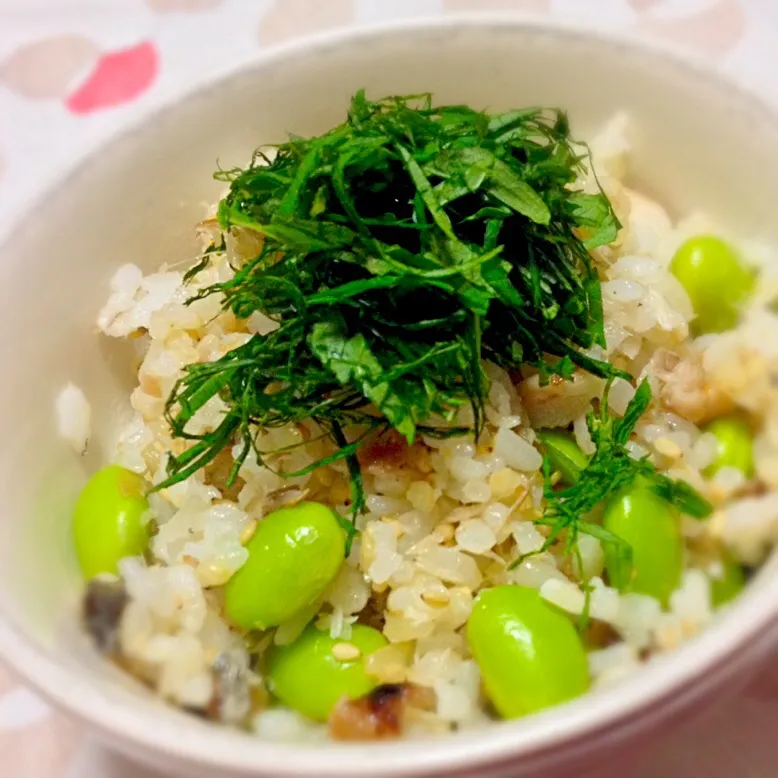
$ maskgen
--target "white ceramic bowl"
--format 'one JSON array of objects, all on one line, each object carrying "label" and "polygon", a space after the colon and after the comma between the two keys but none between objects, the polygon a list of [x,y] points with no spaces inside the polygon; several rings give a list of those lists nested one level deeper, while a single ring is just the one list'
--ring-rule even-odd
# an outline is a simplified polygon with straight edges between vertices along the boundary
[{"label": "white ceramic bowl", "polygon": [[[618,109],[629,111],[634,123],[633,178],[679,213],[696,206],[707,210],[736,232],[778,242],[774,210],[778,197],[778,119],[766,109],[703,69],[636,42],[567,29],[557,23],[521,23],[507,19],[482,18],[402,24],[371,31],[337,34],[279,49],[170,106],[99,150],[38,204],[4,242],[0,264],[1,365],[0,402],[0,654],[21,676],[120,750],[150,764],[196,776],[529,775],[582,775],[589,766],[608,763],[742,682],[775,643],[778,606],[778,562],[772,558],[737,604],[699,638],[612,689],[534,717],[443,740],[371,746],[280,747],[208,724],[164,705],[97,656],[78,629],[76,613],[81,586],[69,540],[69,512],[88,471],[105,462],[112,434],[125,411],[132,378],[126,351],[95,334],[93,323],[115,268],[132,261],[149,270],[193,255],[193,226],[221,187],[210,179],[217,160],[225,167],[243,163],[257,144],[323,130],[341,120],[351,93],[363,86],[374,96],[430,90],[439,102],[462,102],[495,110],[538,103],[568,108],[577,134],[585,136]],[[53,409],[56,394],[68,380],[84,388],[93,404],[94,437],[87,458],[78,459],[56,435]]]}]

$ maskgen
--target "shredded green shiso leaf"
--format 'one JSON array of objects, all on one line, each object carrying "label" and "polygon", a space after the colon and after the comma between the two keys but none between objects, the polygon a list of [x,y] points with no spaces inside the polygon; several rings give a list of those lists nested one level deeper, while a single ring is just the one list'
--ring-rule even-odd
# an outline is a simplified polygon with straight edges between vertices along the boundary
[{"label": "shredded green shiso leaf", "polygon": [[[276,147],[273,159],[260,149],[249,168],[217,173],[231,188],[217,210],[221,230],[252,230],[265,237],[260,254],[237,269],[233,279],[205,289],[196,297],[223,294],[224,306],[243,319],[258,311],[276,321],[278,329],[252,339],[215,362],[189,365],[167,401],[166,416],[174,435],[194,442],[188,450],[169,459],[168,478],[158,489],[181,481],[213,460],[225,448],[241,443],[230,478],[232,482],[253,447],[260,462],[270,453],[257,450],[257,430],[313,420],[334,443],[334,453],[293,476],[345,458],[350,470],[354,516],[365,506],[357,452],[371,432],[394,428],[411,444],[419,434],[446,436],[482,429],[488,382],[481,363],[486,359],[510,370],[533,365],[544,380],[555,374],[569,379],[576,366],[606,379],[629,376],[585,352],[605,344],[599,279],[589,250],[613,242],[620,226],[606,195],[573,190],[589,158],[572,139],[564,112],[534,107],[493,115],[463,106],[434,107],[429,95],[388,98],[372,102],[361,91],[353,98],[346,122],[316,138],[294,138]],[[613,422],[605,404],[592,429],[599,449],[578,485],[561,493],[550,491],[548,521],[562,529],[578,526],[594,497],[603,500],[627,465],[624,445],[637,417]],[[205,434],[187,432],[194,414],[217,394],[228,408],[218,428]],[[457,411],[470,405],[474,425],[456,426]],[[674,500],[679,489],[670,481],[665,492]],[[189,277],[207,266],[208,253]]]},{"label": "shredded green shiso leaf", "polygon": [[656,471],[648,456],[636,458],[630,455],[627,444],[638,421],[648,408],[653,397],[648,379],[644,379],[639,385],[623,416],[619,419],[610,413],[608,402],[610,381],[606,386],[598,413],[590,412],[587,422],[596,450],[587,466],[583,468],[577,481],[564,489],[557,489],[553,482],[552,467],[548,456],[544,456],[544,465],[546,510],[536,523],[549,526],[550,530],[542,547],[537,551],[517,558],[510,566],[515,567],[527,557],[545,551],[557,542],[564,531],[566,553],[575,553],[579,531],[591,535],[619,551],[621,565],[631,566],[632,555],[630,546],[618,536],[608,531],[600,524],[587,520],[594,510],[612,495],[641,479],[646,485],[685,514],[698,519],[706,518],[712,511],[712,506],[685,481],[674,480]]}]

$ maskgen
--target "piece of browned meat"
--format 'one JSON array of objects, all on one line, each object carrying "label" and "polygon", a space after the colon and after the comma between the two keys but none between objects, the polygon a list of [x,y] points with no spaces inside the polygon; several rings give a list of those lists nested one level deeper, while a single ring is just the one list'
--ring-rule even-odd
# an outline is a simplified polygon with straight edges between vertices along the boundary
[{"label": "piece of browned meat", "polygon": [[330,716],[329,727],[332,738],[338,740],[361,741],[398,738],[403,732],[410,709],[433,711],[436,703],[435,693],[432,689],[408,683],[379,686],[369,694],[357,700],[351,700],[344,698],[338,703]]}]

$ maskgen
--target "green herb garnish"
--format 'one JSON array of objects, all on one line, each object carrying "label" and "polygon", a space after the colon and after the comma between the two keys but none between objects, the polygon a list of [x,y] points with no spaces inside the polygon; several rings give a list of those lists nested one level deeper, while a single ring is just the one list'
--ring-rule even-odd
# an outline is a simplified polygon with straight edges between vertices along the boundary
[{"label": "green herb garnish", "polygon": [[[622,564],[629,567],[631,563],[631,549],[625,541],[600,525],[586,518],[593,510],[639,478],[643,479],[649,487],[685,514],[701,519],[710,515],[713,506],[685,481],[677,481],[657,472],[647,457],[636,459],[631,456],[626,445],[638,421],[648,408],[653,397],[648,380],[642,380],[621,419],[612,415],[608,407],[609,381],[606,387],[597,413],[591,412],[586,420],[597,450],[574,484],[561,490],[556,489],[552,481],[552,465],[548,456],[544,457],[545,491],[546,507],[543,516],[535,522],[552,528],[543,546],[537,553],[547,550],[564,534],[565,553],[573,553],[577,547],[578,534],[584,532],[611,546],[620,554]],[[513,562],[511,568],[522,562],[526,555]]]},{"label": "green herb garnish", "polygon": [[[273,161],[259,151],[249,169],[221,172],[218,177],[232,184],[217,213],[223,230],[248,229],[265,236],[261,254],[238,268],[232,280],[206,289],[199,296],[222,293],[225,307],[244,319],[257,310],[277,321],[278,330],[257,336],[214,363],[190,365],[167,401],[166,414],[174,435],[195,442],[185,453],[169,459],[169,477],[158,489],[184,479],[239,440],[241,444],[231,479],[253,447],[261,461],[256,430],[313,419],[333,441],[336,452],[302,472],[345,458],[350,466],[354,511],[361,509],[363,497],[356,452],[370,430],[393,427],[411,443],[420,431],[444,436],[465,431],[456,421],[459,409],[469,405],[476,434],[483,426],[488,383],[481,364],[485,358],[511,370],[527,363],[550,375],[570,376],[576,366],[606,378],[626,374],[584,352],[594,345],[605,346],[599,279],[588,250],[613,241],[620,226],[605,195],[571,190],[587,159],[571,140],[567,118],[561,111],[531,108],[492,115],[462,106],[432,107],[429,95],[368,101],[362,91],[353,98],[347,122],[314,139],[293,138],[277,147]],[[216,395],[228,406],[220,426],[204,435],[186,429],[195,412]]]}]

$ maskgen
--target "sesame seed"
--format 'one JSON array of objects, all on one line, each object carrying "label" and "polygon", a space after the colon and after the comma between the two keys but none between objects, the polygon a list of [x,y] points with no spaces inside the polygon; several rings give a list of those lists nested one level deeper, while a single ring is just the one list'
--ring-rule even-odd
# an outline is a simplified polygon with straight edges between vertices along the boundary
[{"label": "sesame seed", "polygon": [[256,530],[257,524],[257,520],[252,520],[243,530],[240,536],[240,543],[244,545],[252,538]]},{"label": "sesame seed", "polygon": [[728,490],[721,485],[714,482],[709,485],[709,493],[710,499],[717,503],[722,502],[726,499],[729,493]]},{"label": "sesame seed", "polygon": [[677,459],[681,457],[683,452],[678,444],[666,437],[658,437],[654,443],[654,446],[657,452],[672,459]]},{"label": "sesame seed", "polygon": [[344,662],[353,661],[357,659],[361,656],[361,652],[359,648],[353,644],[345,642],[341,642],[334,645],[332,649],[332,654],[337,661]]},{"label": "sesame seed", "polygon": [[447,605],[450,601],[450,596],[447,591],[431,591],[427,592],[423,592],[421,596],[424,602],[434,607],[442,607]]},{"label": "sesame seed", "polygon": [[455,532],[454,527],[450,524],[441,524],[435,529],[435,533],[438,537],[441,542],[453,539]]}]

